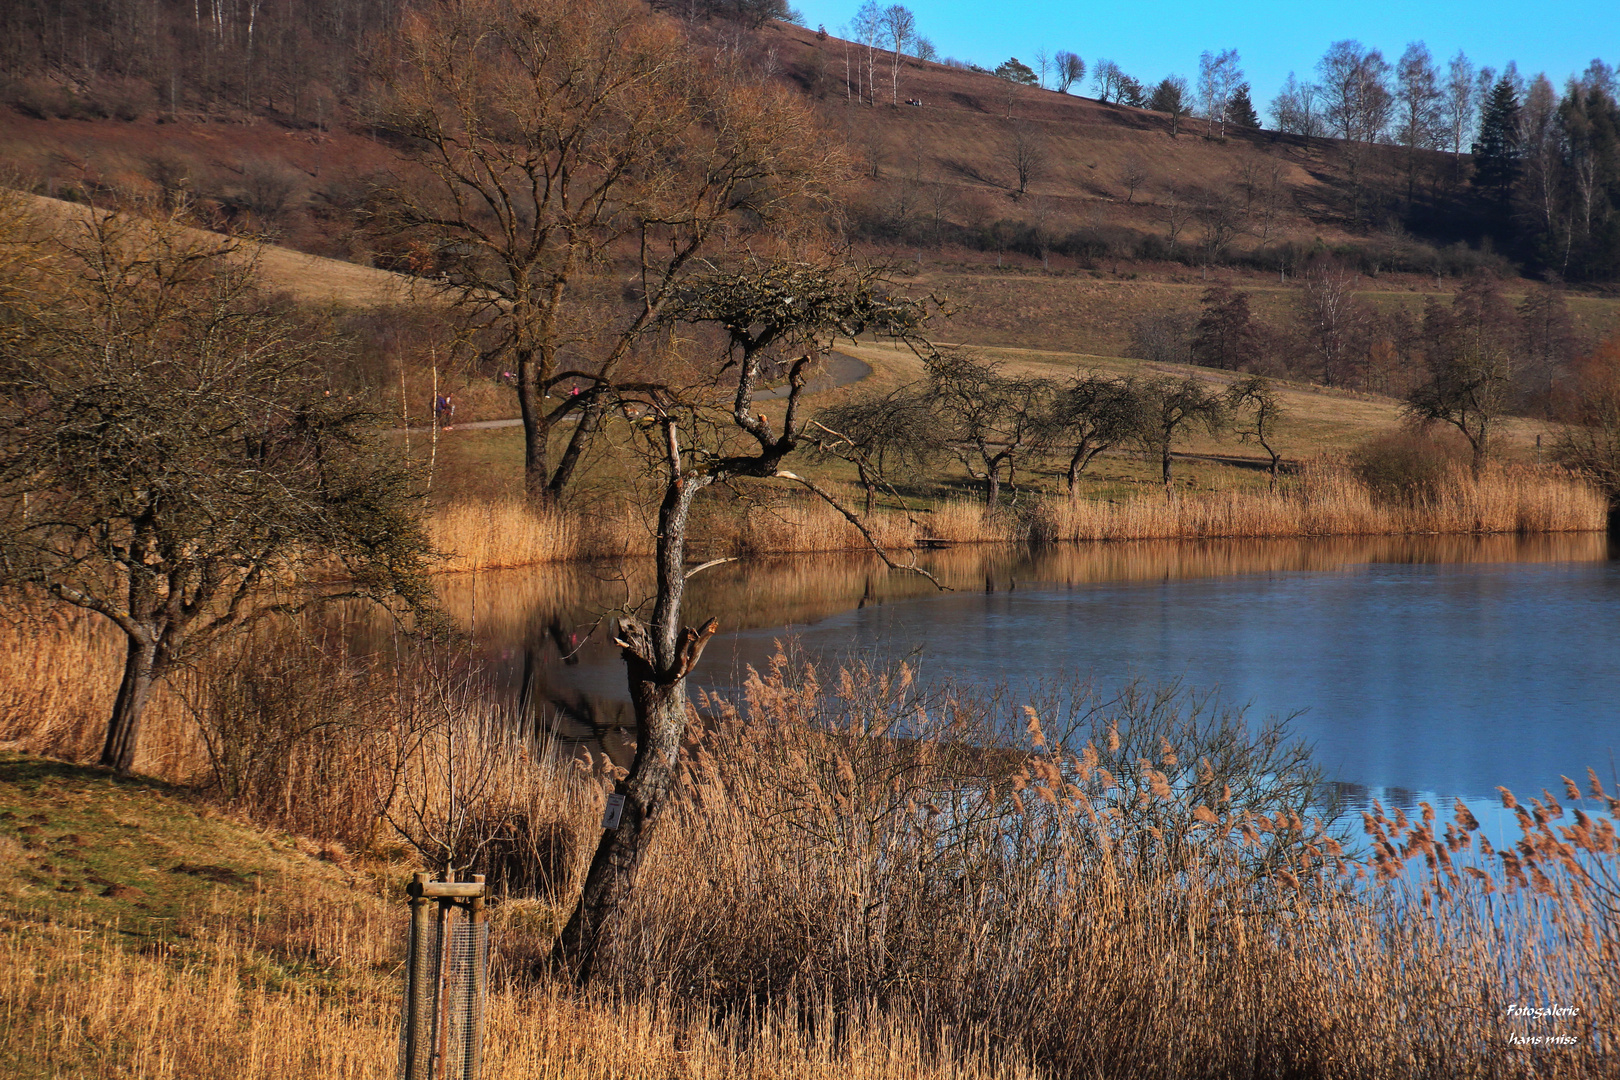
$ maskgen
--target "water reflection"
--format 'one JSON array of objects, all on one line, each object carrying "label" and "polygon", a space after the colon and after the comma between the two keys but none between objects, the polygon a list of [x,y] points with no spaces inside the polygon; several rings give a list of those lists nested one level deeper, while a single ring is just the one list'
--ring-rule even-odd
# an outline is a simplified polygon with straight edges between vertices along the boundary
[{"label": "water reflection", "polygon": [[[918,561],[957,592],[941,593],[919,576],[890,571],[877,558],[811,557],[730,564],[706,571],[690,583],[689,622],[717,616],[725,632],[710,646],[698,683],[726,690],[791,632],[811,655],[921,656],[924,673],[1017,687],[1061,675],[1090,676],[1106,686],[1132,678],[1181,679],[1266,714],[1304,712],[1295,727],[1316,744],[1320,761],[1338,780],[1396,804],[1414,803],[1418,791],[1480,798],[1499,784],[1535,790],[1610,759],[1620,678],[1620,575],[1601,534],[1533,537],[1358,538],[1333,540],[1071,545],[1046,549],[964,548],[922,553]],[[622,758],[628,719],[623,670],[600,625],[603,612],[646,597],[650,567],[567,567],[464,577],[446,583],[445,602],[474,635],[506,693],[567,739],[601,745]]]}]

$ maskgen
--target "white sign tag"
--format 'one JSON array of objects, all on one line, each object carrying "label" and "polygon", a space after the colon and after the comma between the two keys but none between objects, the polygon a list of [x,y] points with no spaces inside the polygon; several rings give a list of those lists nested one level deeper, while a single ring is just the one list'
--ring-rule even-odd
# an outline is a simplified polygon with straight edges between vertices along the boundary
[{"label": "white sign tag", "polygon": [[620,823],[625,802],[625,794],[614,792],[607,797],[602,822],[602,828],[610,830],[617,829]]}]

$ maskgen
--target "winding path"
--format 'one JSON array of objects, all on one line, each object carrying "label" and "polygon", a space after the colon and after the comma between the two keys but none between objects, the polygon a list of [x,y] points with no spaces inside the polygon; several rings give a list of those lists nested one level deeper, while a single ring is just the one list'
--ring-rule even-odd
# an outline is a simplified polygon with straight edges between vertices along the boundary
[{"label": "winding path", "polygon": [[[863,361],[835,350],[829,354],[826,363],[805,385],[808,393],[822,393],[853,384],[872,374],[872,367]],[[522,418],[458,422],[441,429],[459,431],[496,429],[521,426]],[[752,398],[755,402],[782,399],[788,397],[789,387],[784,385],[756,391]],[[412,427],[411,434],[430,433],[432,427]]]}]

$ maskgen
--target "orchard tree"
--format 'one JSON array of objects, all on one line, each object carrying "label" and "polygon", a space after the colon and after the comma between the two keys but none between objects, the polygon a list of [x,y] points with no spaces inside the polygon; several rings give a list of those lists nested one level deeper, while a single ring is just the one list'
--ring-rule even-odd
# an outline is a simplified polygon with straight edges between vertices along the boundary
[{"label": "orchard tree", "polygon": [[920,467],[945,448],[938,435],[939,427],[930,398],[923,386],[909,385],[887,392],[856,393],[847,400],[822,411],[816,418],[816,426],[822,429],[826,450],[853,462],[865,493],[864,515],[872,515],[879,487],[891,487],[896,469]]},{"label": "orchard tree", "polygon": [[972,478],[983,483],[986,507],[994,508],[999,502],[1002,473],[1006,471],[1010,477],[1020,456],[1042,446],[1050,430],[1046,420],[1055,387],[1049,380],[1005,375],[998,364],[982,362],[960,353],[935,355],[928,363],[930,387],[937,405],[941,435]]},{"label": "orchard tree", "polygon": [[1160,459],[1162,482],[1168,490],[1172,482],[1172,448],[1199,428],[1213,435],[1224,429],[1229,416],[1223,397],[1200,379],[1190,376],[1179,379],[1167,375],[1140,383],[1145,420],[1139,439],[1148,451]]},{"label": "orchard tree", "polygon": [[[516,372],[514,388],[523,422],[525,488],[531,500],[554,501],[565,490],[612,400],[611,385],[681,287],[695,260],[727,228],[783,227],[808,203],[816,205],[845,167],[801,105],[786,91],[756,84],[700,60],[675,24],[633,0],[449,0],[409,11],[381,62],[382,86],[373,120],[396,139],[414,172],[382,198],[377,226],[412,238],[430,251],[456,304],[500,366]],[[552,458],[551,438],[565,418],[575,420],[559,456]],[[584,385],[579,395],[553,393],[563,384]]]},{"label": "orchard tree", "polygon": [[1271,382],[1262,376],[1254,375],[1235,383],[1228,389],[1225,402],[1229,413],[1233,420],[1234,432],[1243,442],[1254,441],[1269,455],[1268,473],[1271,488],[1275,491],[1281,457],[1272,444],[1276,434],[1276,426],[1286,413]]},{"label": "orchard tree", "polygon": [[137,762],[144,713],[155,686],[172,671],[201,657],[223,637],[266,617],[341,596],[400,599],[422,611],[430,610],[429,545],[398,449],[383,444],[379,417],[326,390],[324,349],[255,292],[255,264],[249,250],[183,227],[177,218],[157,222],[92,209],[81,218],[71,238],[35,249],[48,260],[31,281],[26,303],[0,292],[10,336],[0,383],[0,581],[101,615],[124,635],[124,663],[99,762],[127,775]]},{"label": "orchard tree", "polygon": [[1136,381],[1092,372],[1074,378],[1061,387],[1053,398],[1048,421],[1048,442],[1068,450],[1067,487],[1071,497],[1078,497],[1080,477],[1083,471],[1098,454],[1142,437],[1147,425],[1144,397]]}]

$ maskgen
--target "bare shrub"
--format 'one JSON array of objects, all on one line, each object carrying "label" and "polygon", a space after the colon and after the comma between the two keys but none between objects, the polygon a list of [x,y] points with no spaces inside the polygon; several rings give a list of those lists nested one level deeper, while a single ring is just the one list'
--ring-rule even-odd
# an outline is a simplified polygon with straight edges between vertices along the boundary
[{"label": "bare shrub", "polygon": [[1451,472],[1467,462],[1466,446],[1459,446],[1460,440],[1437,438],[1424,432],[1402,430],[1372,437],[1364,442],[1351,453],[1349,462],[1352,473],[1365,484],[1378,500],[1391,504],[1412,506],[1433,498],[1440,490]]}]

